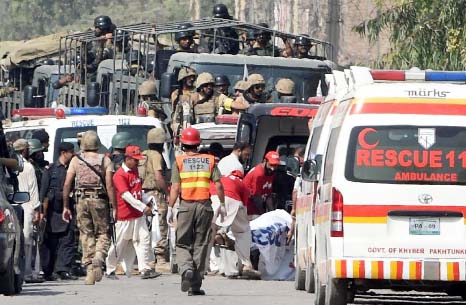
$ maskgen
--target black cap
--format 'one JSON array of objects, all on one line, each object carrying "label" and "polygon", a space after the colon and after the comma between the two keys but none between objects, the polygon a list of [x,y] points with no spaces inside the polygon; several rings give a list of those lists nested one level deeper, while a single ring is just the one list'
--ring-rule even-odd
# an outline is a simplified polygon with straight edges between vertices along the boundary
[{"label": "black cap", "polygon": [[74,153],[74,145],[72,143],[66,142],[62,142],[60,143],[58,148],[59,152],[66,151],[73,151]]}]

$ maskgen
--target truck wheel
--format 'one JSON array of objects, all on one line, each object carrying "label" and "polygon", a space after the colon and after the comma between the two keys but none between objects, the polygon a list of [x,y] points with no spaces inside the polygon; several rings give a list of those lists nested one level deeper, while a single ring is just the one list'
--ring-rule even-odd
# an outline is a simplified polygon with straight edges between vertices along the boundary
[{"label": "truck wheel", "polygon": [[325,304],[332,305],[347,305],[348,284],[346,280],[338,279],[334,279],[330,278],[327,283],[325,295]]},{"label": "truck wheel", "polygon": [[307,291],[309,293],[314,293],[315,291],[315,287],[314,268],[314,264],[312,263],[311,262],[309,257],[307,260],[305,278],[305,291]]},{"label": "truck wheel", "polygon": [[15,276],[13,264],[13,257],[9,257],[11,258],[8,260],[7,268],[5,272],[6,273],[0,274],[0,294],[3,294],[7,296],[16,294],[15,293],[15,280],[14,282]]},{"label": "truck wheel", "polygon": [[315,289],[315,305],[325,305],[325,286],[321,285],[317,272],[317,270],[318,269],[314,268]]}]

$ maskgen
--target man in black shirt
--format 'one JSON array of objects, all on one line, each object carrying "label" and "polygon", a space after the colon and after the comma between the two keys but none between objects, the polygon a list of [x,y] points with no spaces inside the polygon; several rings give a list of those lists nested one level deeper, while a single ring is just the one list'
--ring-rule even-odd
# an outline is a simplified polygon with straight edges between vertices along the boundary
[{"label": "man in black shirt", "polygon": [[46,221],[45,237],[44,244],[48,251],[49,255],[49,259],[43,262],[44,275],[46,280],[52,280],[58,277],[63,280],[73,280],[77,278],[69,273],[74,260],[75,252],[75,242],[74,225],[72,221],[68,223],[62,220],[63,202],[63,187],[69,163],[73,157],[74,153],[74,145],[63,141],[59,146],[59,157],[57,161],[53,163],[43,175],[40,191],[40,199],[43,204],[43,210],[40,218]]}]

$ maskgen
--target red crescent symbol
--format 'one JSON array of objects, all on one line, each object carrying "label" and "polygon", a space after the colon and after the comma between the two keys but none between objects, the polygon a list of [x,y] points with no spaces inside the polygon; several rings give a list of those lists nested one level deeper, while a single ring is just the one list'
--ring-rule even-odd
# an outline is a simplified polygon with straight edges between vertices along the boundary
[{"label": "red crescent symbol", "polygon": [[358,142],[361,147],[369,150],[374,148],[379,144],[379,140],[378,140],[373,144],[371,144],[367,143],[365,138],[368,133],[377,133],[377,131],[373,128],[365,128],[359,133],[358,138]]}]

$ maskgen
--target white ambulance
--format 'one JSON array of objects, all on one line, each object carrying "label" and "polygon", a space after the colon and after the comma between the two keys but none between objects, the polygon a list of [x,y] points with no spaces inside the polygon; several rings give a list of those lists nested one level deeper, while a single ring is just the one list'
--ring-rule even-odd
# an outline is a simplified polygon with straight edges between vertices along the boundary
[{"label": "white ambulance", "polygon": [[[112,137],[118,132],[129,132],[132,136],[132,140],[131,144],[138,145],[143,149],[147,148],[146,136],[148,131],[154,127],[165,128],[158,118],[121,115],[104,115],[107,111],[100,107],[93,107],[91,108],[81,107],[79,108],[65,108],[65,115],[55,115],[55,109],[51,108],[27,108],[16,110],[15,115],[34,119],[11,123],[9,126],[4,126],[4,130],[7,142],[11,146],[17,139],[22,138],[28,139],[32,137],[33,132],[40,129],[44,130],[49,134],[50,140],[50,146],[44,154],[46,161],[53,162],[59,157],[58,146],[60,142],[72,142],[75,146],[75,152],[80,151],[77,142],[77,134],[89,130],[95,130],[99,136],[102,145],[99,151],[102,153],[107,153],[111,146]],[[166,142],[163,155],[168,167],[171,168],[172,161],[174,161],[172,145]],[[94,113],[102,113],[100,116]]]},{"label": "white ambulance", "polygon": [[[466,99],[466,72],[406,71],[375,71],[355,67],[351,69],[352,87],[340,101],[330,125],[330,132],[317,189],[315,226],[316,234],[316,261],[315,276],[316,304],[329,304],[334,305],[352,303],[355,291],[379,288],[395,288],[446,292],[453,295],[466,296]],[[316,171],[315,163],[303,175],[314,176]]]},{"label": "white ambulance", "polygon": [[[314,229],[315,203],[317,183],[317,178],[319,174],[323,156],[330,131],[330,123],[338,105],[341,95],[347,93],[347,88],[342,85],[346,84],[344,72],[340,71],[334,71],[333,74],[326,75],[326,80],[329,90],[328,94],[324,101],[320,106],[312,122],[312,127],[306,147],[304,168],[308,171],[311,163],[316,161],[317,169],[315,177],[304,176],[299,186],[297,194],[297,201],[295,209],[296,215],[296,221],[294,234],[295,244],[295,252],[294,263],[296,268],[295,277],[295,289],[300,290],[305,290],[310,293],[314,293],[315,283],[314,279],[315,249],[315,231]],[[340,84],[337,91],[334,78],[338,78]]]}]

